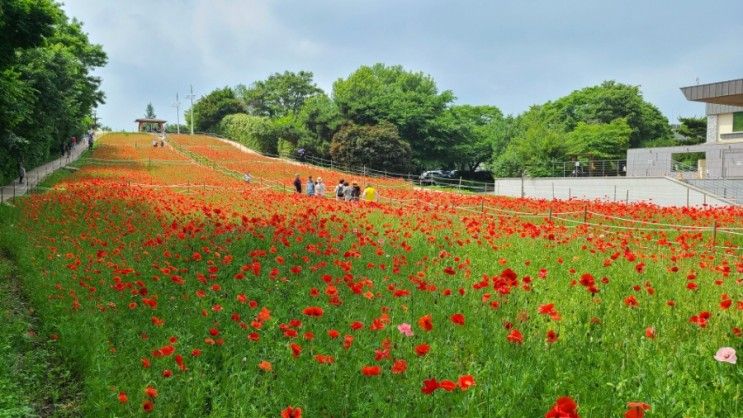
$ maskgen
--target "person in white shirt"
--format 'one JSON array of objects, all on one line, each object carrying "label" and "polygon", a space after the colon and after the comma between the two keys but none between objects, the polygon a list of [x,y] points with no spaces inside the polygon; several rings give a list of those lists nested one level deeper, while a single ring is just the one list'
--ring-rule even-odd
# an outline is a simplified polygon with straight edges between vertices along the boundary
[{"label": "person in white shirt", "polygon": [[324,197],[326,189],[326,187],[321,177],[317,177],[317,183],[315,187],[315,196],[320,197]]}]

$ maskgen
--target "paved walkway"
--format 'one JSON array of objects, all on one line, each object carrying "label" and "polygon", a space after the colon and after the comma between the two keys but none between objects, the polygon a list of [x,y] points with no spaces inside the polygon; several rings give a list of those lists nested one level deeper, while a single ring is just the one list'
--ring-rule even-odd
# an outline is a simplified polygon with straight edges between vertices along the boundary
[{"label": "paved walkway", "polygon": [[70,157],[64,156],[28,171],[22,183],[19,183],[19,179],[15,178],[12,184],[0,187],[0,203],[11,200],[15,197],[23,195],[34,188],[50,174],[57,170],[78,159],[83,152],[87,149],[87,141],[80,141],[71,151]]}]

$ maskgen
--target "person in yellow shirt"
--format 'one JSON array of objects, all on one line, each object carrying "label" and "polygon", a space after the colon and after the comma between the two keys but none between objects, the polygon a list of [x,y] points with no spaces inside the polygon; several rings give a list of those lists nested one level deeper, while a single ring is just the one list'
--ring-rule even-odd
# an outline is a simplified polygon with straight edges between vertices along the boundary
[{"label": "person in yellow shirt", "polygon": [[363,200],[367,202],[372,202],[376,201],[376,189],[370,184],[368,184],[364,190],[363,193]]}]

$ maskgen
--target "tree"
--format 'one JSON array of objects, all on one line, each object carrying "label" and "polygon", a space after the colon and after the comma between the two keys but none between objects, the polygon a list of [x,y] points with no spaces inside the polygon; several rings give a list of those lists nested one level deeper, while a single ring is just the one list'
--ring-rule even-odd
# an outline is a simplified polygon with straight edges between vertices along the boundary
[{"label": "tree", "polygon": [[377,170],[384,170],[401,173],[407,171],[410,166],[411,149],[409,144],[400,138],[397,128],[389,122],[381,122],[375,125],[359,125],[351,123],[346,124],[334,135],[330,150],[332,158],[340,164],[358,169],[363,166],[372,167]]},{"label": "tree", "polygon": [[573,131],[579,122],[608,124],[619,118],[625,118],[632,131],[629,143],[629,147],[641,147],[644,143],[660,139],[672,137],[669,122],[656,107],[644,100],[638,86],[633,86],[611,81],[605,81],[601,85],[589,87],[575,91],[566,96],[551,102],[544,104],[541,110],[546,122],[553,125],[561,125],[564,132]]},{"label": "tree", "polygon": [[4,34],[0,41],[0,137],[0,183],[16,175],[18,161],[22,160],[26,167],[30,168],[45,162],[53,155],[61,152],[61,145],[72,135],[79,135],[93,124],[92,111],[99,104],[103,103],[104,96],[100,89],[100,79],[91,75],[92,69],[105,65],[107,58],[100,45],[92,44],[82,29],[82,24],[74,19],[70,20],[56,3],[46,0],[5,0],[0,6],[0,30]]},{"label": "tree", "polygon": [[279,73],[272,74],[264,81],[257,81],[247,87],[241,85],[236,88],[238,95],[244,103],[248,113],[259,116],[266,116],[272,118],[297,114],[306,100],[314,95],[323,92],[313,83],[313,73],[306,71],[292,72],[286,70],[283,74]]},{"label": "tree", "polygon": [[157,117],[156,116],[153,105],[152,105],[150,101],[146,107],[145,114],[145,118],[150,119],[154,119]]},{"label": "tree", "polygon": [[414,156],[420,161],[430,160],[429,150],[440,140],[445,139],[435,134],[433,124],[435,120],[455,98],[449,90],[439,93],[434,80],[421,72],[408,72],[401,66],[386,66],[382,63],[371,66],[362,66],[346,79],[339,79],[333,85],[333,97],[342,116],[356,124],[376,124],[384,121],[389,122],[396,126],[402,138],[412,146]]},{"label": "tree", "polygon": [[682,143],[692,145],[706,142],[707,126],[707,117],[680,117],[679,119],[680,125],[677,130],[677,133],[687,139]]},{"label": "tree", "polygon": [[[241,101],[237,99],[232,89],[227,87],[220,89],[216,89],[198,100],[193,106],[194,129],[200,132],[213,132],[217,130],[217,126],[224,117],[231,114],[244,113],[245,108]],[[186,123],[190,124],[191,112],[186,110]]]},{"label": "tree", "polygon": [[524,174],[531,176],[545,176],[552,175],[552,163],[558,161],[564,161],[566,157],[566,134],[560,129],[547,123],[542,113],[543,109],[539,106],[533,106],[531,109],[515,119],[509,129],[513,137],[502,152],[494,155],[492,167],[494,174],[501,177],[520,176]]},{"label": "tree", "polygon": [[306,99],[296,118],[296,123],[301,136],[297,145],[307,150],[326,158],[330,156],[330,145],[333,136],[341,126],[344,120],[335,104],[325,93],[320,93]]},{"label": "tree", "polygon": [[503,115],[497,107],[489,106],[458,105],[447,109],[436,121],[439,130],[447,140],[447,142],[439,141],[439,146],[436,150],[439,155],[439,161],[446,166],[454,166],[463,171],[475,171],[480,164],[488,160],[493,155],[493,147],[498,139],[503,123]]},{"label": "tree", "polygon": [[590,160],[599,160],[620,159],[625,157],[627,148],[632,131],[625,118],[619,118],[608,124],[599,123],[589,124],[580,121],[573,131],[567,134],[566,141],[566,152],[568,156],[579,158],[584,157]]}]

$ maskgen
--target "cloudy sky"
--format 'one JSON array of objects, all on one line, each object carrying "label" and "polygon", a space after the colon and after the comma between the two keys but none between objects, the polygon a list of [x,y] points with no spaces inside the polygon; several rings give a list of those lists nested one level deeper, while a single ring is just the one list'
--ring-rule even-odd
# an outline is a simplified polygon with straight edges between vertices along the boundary
[{"label": "cloudy sky", "polygon": [[432,75],[440,88],[452,90],[460,103],[496,105],[506,113],[517,114],[531,106],[610,79],[641,86],[644,96],[673,121],[679,116],[704,114],[704,105],[686,102],[678,87],[689,85],[743,77],[743,25],[739,24],[743,11],[742,0],[697,1],[689,0],[660,1],[528,0],[499,1],[439,0],[125,0],[64,0],[67,14],[80,20],[93,41],[103,45],[110,63],[99,71],[108,102],[98,110],[103,123],[115,129],[133,130],[135,118],[143,115],[146,104],[152,102],[159,117],[174,121],[176,92],[183,98],[192,83],[197,97],[218,87],[248,84],[276,72],[312,70],[318,85],[329,93],[334,80],[347,76],[360,65],[377,63],[396,64]]}]

